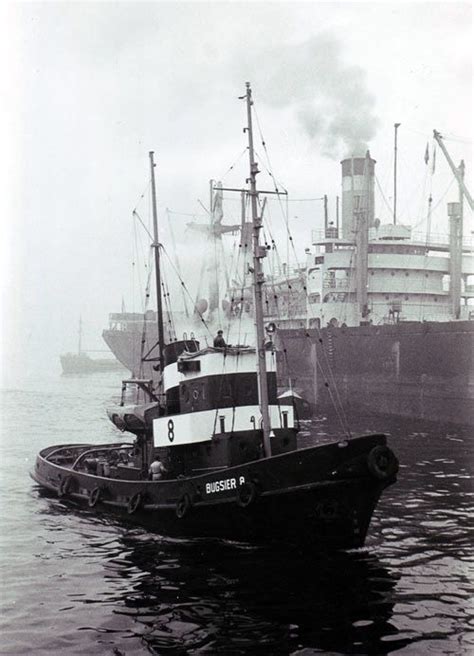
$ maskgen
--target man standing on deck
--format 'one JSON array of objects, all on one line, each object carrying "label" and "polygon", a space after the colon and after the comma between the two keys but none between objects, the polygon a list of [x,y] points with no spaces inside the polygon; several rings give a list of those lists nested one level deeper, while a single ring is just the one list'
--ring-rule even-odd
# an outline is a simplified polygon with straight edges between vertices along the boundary
[{"label": "man standing on deck", "polygon": [[216,348],[224,348],[227,346],[225,341],[223,337],[223,332],[222,330],[218,330],[216,337],[214,339],[213,346]]},{"label": "man standing on deck", "polygon": [[162,462],[156,457],[149,467],[149,473],[150,479],[154,481],[162,479],[164,475],[167,471]]}]

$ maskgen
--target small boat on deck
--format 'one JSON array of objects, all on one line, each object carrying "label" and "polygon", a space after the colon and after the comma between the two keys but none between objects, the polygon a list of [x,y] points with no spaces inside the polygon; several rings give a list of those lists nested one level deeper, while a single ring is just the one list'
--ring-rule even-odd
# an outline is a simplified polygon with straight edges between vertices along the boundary
[{"label": "small boat on deck", "polygon": [[[108,414],[117,426],[136,435],[133,441],[104,445],[81,444],[52,446],[39,452],[32,476],[40,486],[64,499],[84,503],[94,510],[119,512],[164,534],[194,537],[212,537],[255,542],[275,541],[327,549],[353,548],[363,545],[374,509],[383,490],[395,482],[399,463],[381,433],[353,438],[347,434],[335,442],[302,448],[297,445],[298,422],[293,403],[277,397],[276,354],[270,331],[266,335],[263,320],[262,289],[264,278],[261,264],[267,250],[258,244],[262,220],[257,214],[256,164],[253,150],[251,89],[248,83],[245,97],[247,108],[250,169],[249,186],[253,225],[253,266],[256,324],[255,348],[247,345],[202,347],[197,339],[184,339],[164,344],[163,323],[159,324],[158,390],[147,380],[130,380],[148,394],[147,404],[124,406]],[[150,153],[154,222],[154,238],[157,290],[161,289],[158,233],[157,229],[153,153]],[[162,321],[161,297],[158,293],[158,322]]]}]

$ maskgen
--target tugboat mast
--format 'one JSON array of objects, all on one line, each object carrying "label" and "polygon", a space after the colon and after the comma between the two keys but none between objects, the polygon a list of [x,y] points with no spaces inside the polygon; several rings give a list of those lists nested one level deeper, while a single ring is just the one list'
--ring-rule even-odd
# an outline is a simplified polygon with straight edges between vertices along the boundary
[{"label": "tugboat mast", "polygon": [[250,170],[250,190],[253,230],[253,277],[254,299],[256,333],[257,371],[260,407],[262,418],[263,442],[265,457],[271,457],[270,422],[268,400],[268,392],[266,362],[265,337],[263,314],[263,290],[264,276],[262,268],[262,258],[266,256],[266,249],[259,245],[260,230],[262,226],[262,217],[258,216],[257,201],[258,193],[256,187],[256,177],[258,173],[258,166],[255,161],[253,141],[252,121],[251,108],[253,104],[250,83],[246,82],[246,97],[248,124],[247,128]]},{"label": "tugboat mast", "polygon": [[158,234],[157,207],[156,204],[156,191],[154,170],[155,166],[154,159],[154,152],[150,150],[149,155],[150,159],[151,177],[152,202],[153,218],[153,241],[152,248],[154,248],[155,275],[156,285],[157,307],[158,340],[159,342],[159,358],[160,374],[163,375],[164,363],[163,355],[164,341],[164,327],[161,288],[160,250]]}]

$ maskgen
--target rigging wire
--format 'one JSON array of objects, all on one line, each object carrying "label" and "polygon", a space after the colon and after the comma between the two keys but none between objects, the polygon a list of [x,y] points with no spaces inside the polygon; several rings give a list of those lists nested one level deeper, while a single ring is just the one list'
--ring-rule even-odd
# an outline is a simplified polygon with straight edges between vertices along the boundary
[{"label": "rigging wire", "polygon": [[220,180],[224,180],[227,176],[234,168],[243,156],[247,153],[249,147],[245,147],[244,149],[239,155],[233,163],[227,170],[220,178]]},{"label": "rigging wire", "polygon": [[190,293],[184,282],[180,276],[171,258],[163,245],[160,245],[160,247],[167,258],[173,270],[177,276],[180,283],[185,292],[188,296],[193,305],[194,312],[198,315],[201,321],[204,325],[210,336],[212,336],[212,332],[204,318],[197,308],[196,303],[194,302]]},{"label": "rigging wire", "polygon": [[389,203],[386,198],[377,176],[378,175],[374,175],[377,186],[381,194],[383,200],[390,214],[393,215],[393,208]]},{"label": "rigging wire", "polygon": [[[326,348],[322,349],[328,368],[329,375],[334,388],[335,396],[337,400],[337,404],[335,404],[327,379],[325,384],[329,392],[337,413],[341,415],[341,421],[342,425],[346,424],[347,428],[347,433],[350,437],[350,432],[348,423],[336,383],[334,374],[328,360],[328,356]],[[294,243],[289,227],[288,214],[284,212],[280,194],[277,194],[277,197],[287,230],[288,238],[295,256],[295,262],[298,263],[298,260]],[[264,150],[267,156],[267,160],[270,168],[272,168],[265,141],[261,130],[257,112],[254,104],[253,109],[260,134]],[[308,291],[306,285],[303,280],[303,288],[306,298],[306,305],[308,302]],[[275,185],[275,191],[279,191],[273,174],[270,174]],[[319,327],[317,330],[320,343],[323,344]],[[288,278],[287,284],[289,293],[288,296],[290,296],[291,288]],[[287,264],[287,275],[289,275],[289,261]],[[305,334],[309,337],[309,332]]]}]

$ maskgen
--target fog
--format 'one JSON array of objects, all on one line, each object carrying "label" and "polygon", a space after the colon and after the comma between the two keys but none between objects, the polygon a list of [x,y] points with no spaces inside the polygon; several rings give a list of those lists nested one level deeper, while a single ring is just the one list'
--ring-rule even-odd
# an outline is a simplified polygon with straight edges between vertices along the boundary
[{"label": "fog", "polygon": [[[432,128],[441,131],[454,162],[466,161],[466,182],[472,193],[472,57],[471,6],[466,3],[104,3],[42,3],[1,5],[2,77],[1,137],[6,147],[1,161],[2,279],[2,385],[16,385],[22,376],[59,374],[59,353],[76,350],[79,316],[83,322],[83,348],[106,349],[100,335],[112,311],[142,311],[149,250],[147,234],[132,213],[135,207],[144,224],[150,226],[148,151],[155,150],[160,238],[172,261],[177,250],[181,270],[192,297],[196,292],[204,244],[186,224],[208,221],[209,179],[222,180],[225,186],[242,187],[248,174],[243,96],[247,79],[252,85],[258,121],[255,126],[260,188],[272,189],[275,181],[289,192],[288,210],[272,200],[267,214],[283,260],[287,259],[284,216],[287,210],[298,260],[311,244],[310,230],[323,228],[322,202],[301,200],[328,195],[332,214],[340,187],[340,159],[369,149],[378,164],[377,217],[390,222],[393,191],[393,124],[399,121],[398,220],[422,231],[426,225],[426,198],[430,188],[433,195],[432,233],[447,233],[446,202],[458,200],[457,186],[439,148],[433,177],[423,159],[427,142],[432,156]],[[240,195],[224,193],[224,223],[240,222]],[[174,295],[179,290],[170,265],[166,276]],[[230,258],[236,236],[225,236],[223,245]],[[471,234],[474,227],[466,207],[465,234]]]}]

